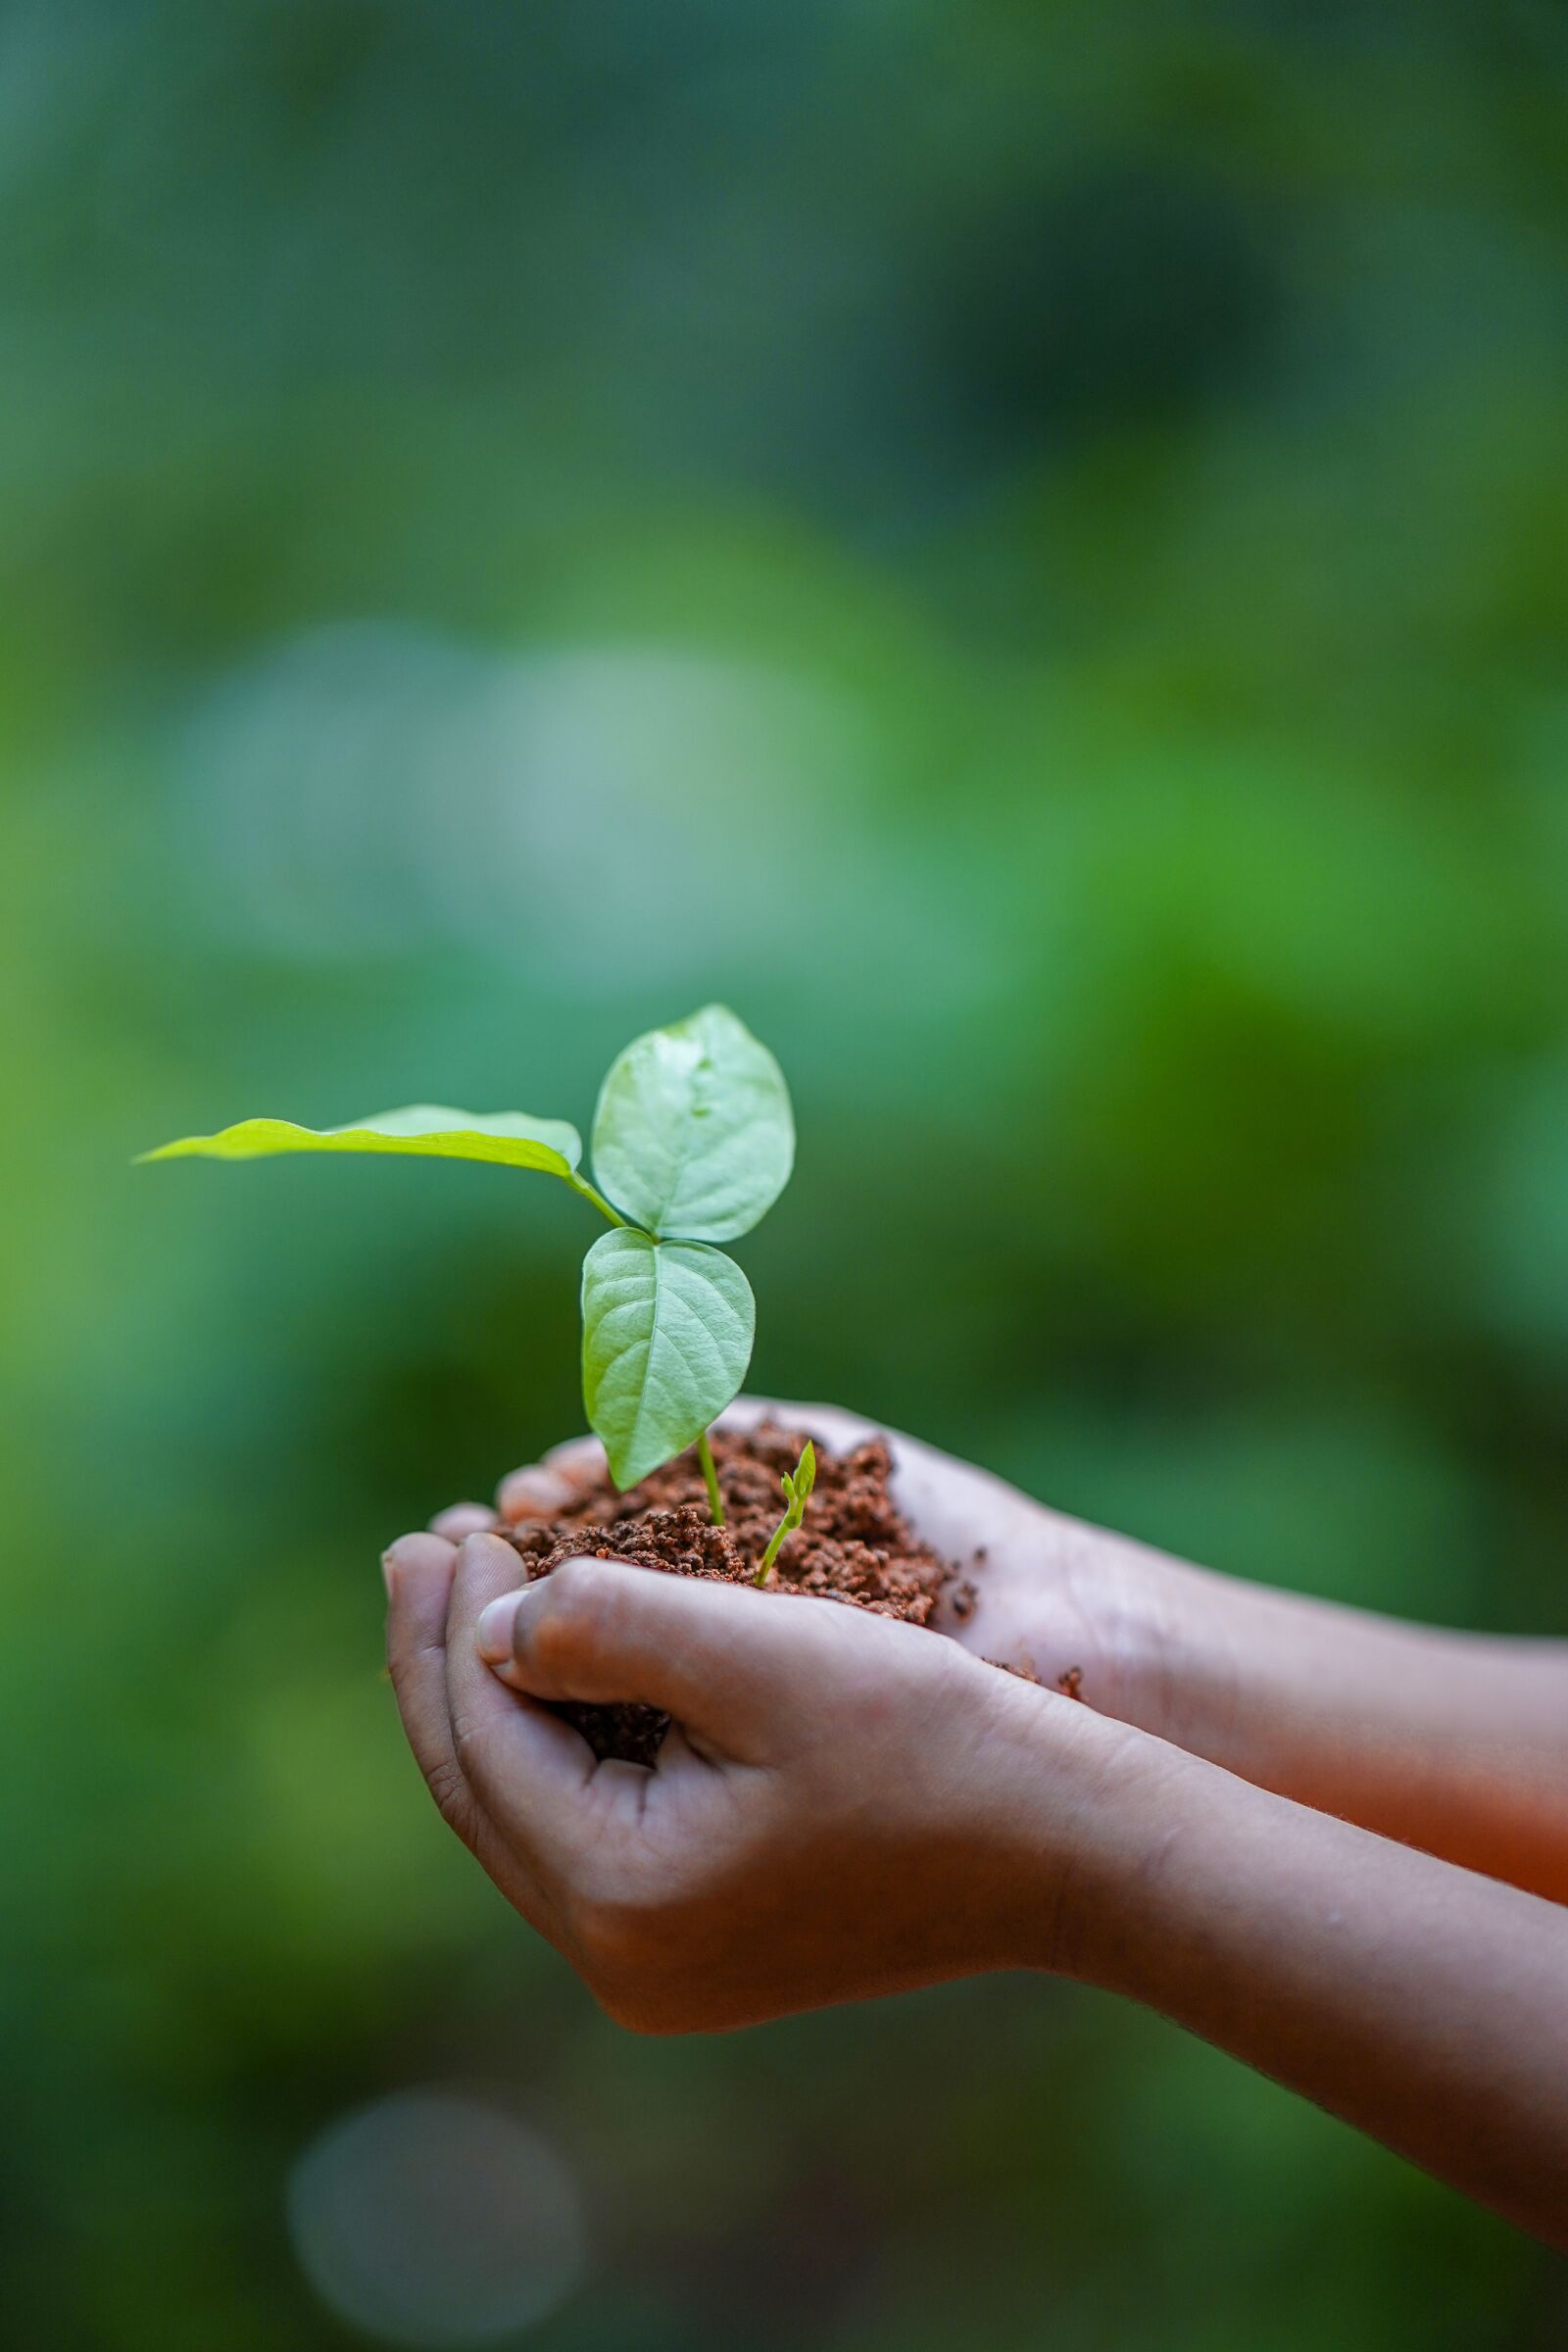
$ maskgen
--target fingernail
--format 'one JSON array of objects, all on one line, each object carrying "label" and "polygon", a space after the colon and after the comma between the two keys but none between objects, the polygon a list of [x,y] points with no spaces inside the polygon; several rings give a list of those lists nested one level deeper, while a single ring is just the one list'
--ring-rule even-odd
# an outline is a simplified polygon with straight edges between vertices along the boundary
[{"label": "fingernail", "polygon": [[514,1647],[514,1631],[520,1592],[513,1592],[489,1603],[480,1614],[476,1626],[476,1641],[479,1653],[487,1662],[496,1663],[511,1658]]},{"label": "fingernail", "polygon": [[381,1555],[381,1566],[388,1603],[393,1599],[395,1570],[396,1566],[393,1550],[390,1548]]}]

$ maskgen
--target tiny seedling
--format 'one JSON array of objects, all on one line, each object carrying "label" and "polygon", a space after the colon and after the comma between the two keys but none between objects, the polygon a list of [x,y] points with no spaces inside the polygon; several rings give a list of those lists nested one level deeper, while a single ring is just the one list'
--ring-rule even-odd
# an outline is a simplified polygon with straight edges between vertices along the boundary
[{"label": "tiny seedling", "polygon": [[[415,1105],[319,1132],[275,1119],[250,1119],[211,1136],[184,1138],[142,1155],[149,1160],[197,1155],[235,1160],[287,1152],[347,1152],[467,1159],[549,1173],[592,1204],[612,1227],[588,1249],[582,1269],[582,1378],[587,1418],[604,1445],[612,1481],[623,1491],[692,1445],[698,1447],[714,1522],[724,1517],[707,1428],[741,1390],[753,1348],[756,1302],[744,1272],[718,1245],[748,1233],[777,1200],[792,1172],[796,1137],[788,1090],[775,1058],[728,1008],[712,1004],[683,1020],[638,1038],[613,1061],[601,1090],[592,1131],[593,1182],[581,1173],[582,1140],[570,1124],[520,1113],[473,1114],[438,1106]],[[785,1479],[792,1513],[767,1548],[763,1577],[810,1493],[815,1461],[808,1445],[794,1481]]]},{"label": "tiny seedling", "polygon": [[808,1498],[814,1487],[816,1464],[813,1444],[808,1439],[794,1473],[783,1472],[780,1481],[786,1499],[787,1507],[779,1525],[771,1537],[762,1555],[754,1581],[759,1587],[766,1584],[783,1543],[803,1523]]}]

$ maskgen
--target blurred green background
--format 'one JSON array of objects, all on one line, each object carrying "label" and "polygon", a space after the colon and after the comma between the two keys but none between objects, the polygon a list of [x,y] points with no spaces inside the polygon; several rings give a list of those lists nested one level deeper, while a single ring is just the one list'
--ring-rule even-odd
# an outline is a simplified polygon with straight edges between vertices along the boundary
[{"label": "blurred green background", "polygon": [[[840,1399],[979,1457],[1056,1502],[1226,1568],[1453,1623],[1568,1631],[1568,798],[1567,22],[1554,0],[1090,5],[621,0],[548,11],[489,0],[35,0],[0,12],[0,346],[4,351],[0,844],[10,1130],[1,1219],[0,1497],[9,1536],[0,2231],[13,2341],[148,2352],[478,2339],[568,2352],[1544,2352],[1568,2337],[1563,2269],[1401,2164],[1158,2022],[1074,1989],[1001,1980],[715,2041],[646,2044],[612,2030],[442,1829],[404,1751],[380,1674],[380,1544],[578,1426],[574,1267],[594,1221],[563,1192],[499,1170],[325,1161],[131,1171],[139,1148],[263,1110],[321,1124],[416,1098],[587,1118],[601,1069],[634,1030],[723,996],[776,1048],[797,1092],[799,1177],[744,1254],[760,1302],[757,1385]],[[440,2272],[512,2118],[492,2304]],[[390,2232],[391,2305],[349,2277],[369,2215]]]}]

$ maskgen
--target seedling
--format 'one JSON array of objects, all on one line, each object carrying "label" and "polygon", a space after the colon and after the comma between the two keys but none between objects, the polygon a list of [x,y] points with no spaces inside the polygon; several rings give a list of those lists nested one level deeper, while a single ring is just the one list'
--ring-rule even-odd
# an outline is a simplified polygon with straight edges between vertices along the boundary
[{"label": "seedling", "polygon": [[803,1522],[808,1498],[814,1487],[816,1466],[813,1444],[808,1439],[801,1455],[795,1473],[782,1472],[780,1483],[786,1497],[787,1507],[780,1523],[767,1544],[754,1581],[759,1587],[766,1584],[783,1543]]},{"label": "seedling", "polygon": [[[690,1446],[697,1445],[715,1523],[724,1517],[707,1428],[740,1392],[755,1335],[755,1300],[743,1269],[717,1245],[750,1232],[778,1198],[792,1172],[796,1135],[788,1091],[775,1058],[726,1007],[712,1004],[682,1021],[638,1037],[612,1063],[601,1090],[592,1131],[593,1182],[581,1174],[582,1141],[571,1124],[516,1112],[474,1114],[438,1106],[415,1105],[320,1132],[274,1119],[249,1119],[212,1136],[184,1138],[142,1155],[149,1160],[194,1155],[235,1160],[301,1151],[392,1153],[474,1160],[550,1173],[598,1209],[612,1227],[587,1250],[582,1272],[582,1378],[587,1420],[604,1444],[612,1479],[623,1491]],[[764,1555],[760,1582],[809,1492],[815,1464],[808,1445],[794,1482],[785,1479],[792,1511]]]}]

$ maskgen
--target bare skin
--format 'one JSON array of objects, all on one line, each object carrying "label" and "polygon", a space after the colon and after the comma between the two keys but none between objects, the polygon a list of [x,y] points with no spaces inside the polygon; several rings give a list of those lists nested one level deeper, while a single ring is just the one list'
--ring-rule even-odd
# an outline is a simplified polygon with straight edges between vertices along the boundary
[{"label": "bare skin", "polygon": [[[406,1731],[442,1811],[516,1908],[563,1951],[613,2018],[644,2032],[711,2031],[983,1970],[1029,1967],[1073,1976],[1146,2002],[1328,2107],[1548,2242],[1568,2250],[1568,1647],[1437,1634],[1245,1587],[1063,1519],[971,1466],[895,1437],[898,1496],[927,1543],[977,1565],[980,1605],[948,1642],[848,1609],[584,1559],[518,1594],[516,1558],[484,1506],[461,1505],[388,1552],[389,1652]],[[655,1769],[596,1761],[540,1700],[640,1698],[676,1718]],[[559,1511],[600,1466],[592,1444],[575,1444],[503,1483],[497,1508],[507,1521]],[[831,1408],[747,1403],[737,1420],[770,1410],[842,1446],[870,1427]],[[993,1671],[980,1655],[1026,1662],[1045,1678],[1081,1666],[1087,1706]]]}]

